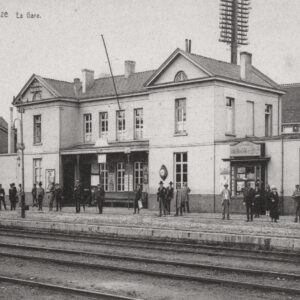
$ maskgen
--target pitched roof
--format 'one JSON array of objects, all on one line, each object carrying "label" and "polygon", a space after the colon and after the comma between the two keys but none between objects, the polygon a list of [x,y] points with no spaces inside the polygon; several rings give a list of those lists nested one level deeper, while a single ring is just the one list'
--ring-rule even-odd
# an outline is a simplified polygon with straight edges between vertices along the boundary
[{"label": "pitched roof", "polygon": [[49,85],[53,87],[56,91],[64,97],[76,97],[74,87],[74,83],[70,82],[53,79],[43,77],[42,79]]},{"label": "pitched roof", "polygon": [[283,84],[282,83],[281,88],[286,91],[286,93],[282,98],[282,123],[300,123],[300,83],[294,83],[292,84]]},{"label": "pitched roof", "polygon": [[[117,91],[119,95],[126,94],[142,92],[146,92],[148,90],[144,86],[145,81],[155,72],[152,70],[150,71],[138,72],[131,75],[126,79],[124,75],[114,76],[115,81],[116,85]],[[112,77],[106,77],[100,78],[95,80],[94,85],[84,94],[80,97],[86,98],[84,97],[99,97],[114,96],[115,92],[113,86]]]},{"label": "pitched roof", "polygon": [[0,117],[0,128],[8,129],[8,124],[5,119],[1,116]]},{"label": "pitched roof", "polygon": [[[202,66],[213,75],[227,78],[237,80],[241,80],[240,75],[240,65],[233,64],[226,62],[214,59],[183,51],[186,55]],[[279,86],[273,81],[254,67],[252,67],[250,75],[247,79],[246,82],[259,85],[264,86],[271,88],[279,88]]]},{"label": "pitched roof", "polygon": [[[254,67],[252,67],[251,73],[247,81],[242,81],[240,78],[240,66],[222,61],[202,56],[197,54],[189,53],[178,48],[171,55],[157,70],[153,70],[141,72],[137,72],[131,75],[127,78],[123,75],[114,76],[118,94],[121,95],[144,92],[147,92],[147,83],[151,82],[172,60],[177,55],[181,54],[193,62],[207,72],[210,77],[218,77],[243,82],[249,83],[260,86],[279,90],[281,88],[274,81]],[[87,98],[106,97],[115,96],[115,92],[113,87],[113,83],[111,77],[103,77],[94,80],[94,84],[83,94],[76,95],[73,82],[64,81],[48,78],[41,77],[37,75],[34,75],[42,81],[59,97],[67,97],[81,99]]]},{"label": "pitched roof", "polygon": [[[74,83],[70,82],[57,80],[43,77],[43,79],[50,85],[59,93],[64,97],[76,97],[80,98],[103,97],[115,96],[115,93],[111,77],[105,77],[99,78],[94,80],[94,84],[84,94],[76,95],[74,88]],[[148,91],[144,86],[145,81],[152,75],[154,71],[145,71],[143,72],[137,72],[131,75],[127,78],[123,75],[114,76],[114,78],[118,94],[118,95],[134,93],[144,92]]]}]

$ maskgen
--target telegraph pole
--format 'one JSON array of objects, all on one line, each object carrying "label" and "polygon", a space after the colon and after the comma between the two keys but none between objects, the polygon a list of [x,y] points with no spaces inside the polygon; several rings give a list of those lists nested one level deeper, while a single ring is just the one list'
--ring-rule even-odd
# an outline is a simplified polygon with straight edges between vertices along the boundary
[{"label": "telegraph pole", "polygon": [[220,21],[219,25],[220,31],[220,36],[219,41],[229,44],[231,49],[231,64],[237,64],[238,47],[242,45],[249,45],[247,35],[249,27],[248,24],[251,0],[220,0]]}]

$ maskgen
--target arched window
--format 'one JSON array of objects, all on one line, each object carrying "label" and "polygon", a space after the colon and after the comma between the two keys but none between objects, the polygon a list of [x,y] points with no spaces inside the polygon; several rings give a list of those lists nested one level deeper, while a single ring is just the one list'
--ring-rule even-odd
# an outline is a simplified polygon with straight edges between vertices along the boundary
[{"label": "arched window", "polygon": [[174,82],[178,82],[187,80],[187,76],[184,71],[180,71],[178,72],[177,72],[176,76],[175,74]]}]

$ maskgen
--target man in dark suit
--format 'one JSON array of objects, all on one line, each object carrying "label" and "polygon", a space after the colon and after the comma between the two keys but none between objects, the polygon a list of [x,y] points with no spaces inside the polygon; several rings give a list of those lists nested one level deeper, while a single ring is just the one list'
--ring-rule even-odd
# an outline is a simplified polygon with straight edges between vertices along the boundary
[{"label": "man in dark suit", "polygon": [[168,214],[170,214],[170,210],[171,202],[174,197],[174,191],[173,184],[172,180],[169,184],[169,185],[166,189],[166,209]]},{"label": "man in dark suit", "polygon": [[82,196],[82,188],[80,184],[80,181],[78,180],[76,180],[74,188],[74,192],[73,195],[76,209],[76,213],[80,213],[80,207]]},{"label": "man in dark suit", "polygon": [[246,205],[247,218],[247,222],[252,221],[253,221],[253,212],[255,197],[255,190],[251,187],[249,182],[247,182],[247,184],[244,190],[244,205]]},{"label": "man in dark suit", "polygon": [[102,187],[99,183],[97,186],[97,188],[95,192],[95,196],[97,203],[99,211],[99,214],[102,214],[103,212],[103,206],[105,198],[105,192],[103,186]]},{"label": "man in dark suit", "polygon": [[0,184],[0,209],[1,211],[1,206],[2,202],[5,210],[6,210],[5,195],[5,191],[2,187],[2,184]]},{"label": "man in dark suit", "polygon": [[162,215],[162,211],[166,216],[166,207],[165,203],[166,193],[166,189],[163,185],[163,183],[161,180],[159,183],[159,186],[157,194],[157,200],[159,203],[159,214],[160,218]]}]

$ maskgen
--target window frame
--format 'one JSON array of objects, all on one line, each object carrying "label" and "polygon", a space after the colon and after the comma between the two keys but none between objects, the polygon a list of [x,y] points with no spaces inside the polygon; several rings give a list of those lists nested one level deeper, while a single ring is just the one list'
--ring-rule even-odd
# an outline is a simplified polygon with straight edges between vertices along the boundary
[{"label": "window frame", "polygon": [[[117,162],[116,169],[116,191],[119,192],[124,192],[125,190],[125,163],[123,162]],[[119,166],[122,166],[120,169]],[[119,182],[119,178],[120,180],[120,185]],[[120,175],[122,176],[119,176]]]},{"label": "window frame", "polygon": [[[33,183],[39,184],[39,182],[42,182],[42,158],[33,158]],[[37,170],[39,170],[39,175],[37,175]],[[36,179],[39,178],[38,180]]]},{"label": "window frame", "polygon": [[177,72],[174,77],[174,81],[175,83],[178,82],[186,81],[188,78],[186,74],[183,70],[181,70]]},{"label": "window frame", "polygon": [[[107,138],[108,136],[108,112],[106,111],[103,111],[99,112],[99,137],[102,138]],[[106,118],[102,118],[102,116],[106,116]],[[103,128],[107,130],[102,130]],[[105,126],[102,126],[103,125]]]},{"label": "window frame", "polygon": [[[235,98],[231,97],[226,97],[225,109],[226,117],[226,128],[225,135],[234,135],[236,134],[235,125]],[[230,110],[231,112],[231,131],[227,129],[229,129],[228,118],[228,114]]]},{"label": "window frame", "polygon": [[[126,136],[126,117],[125,110],[117,110],[116,113],[116,139],[119,141],[125,140]],[[121,120],[123,129],[120,130],[119,127],[119,120],[120,122]],[[120,121],[119,119],[119,116],[122,112],[123,113],[123,117]]]},{"label": "window frame", "polygon": [[[90,113],[85,113],[87,114],[83,114],[83,128],[84,138],[84,142],[87,143],[92,141],[92,114]],[[87,117],[90,117],[89,121],[88,119],[87,121]],[[89,133],[88,131],[89,129]]]},{"label": "window frame", "polygon": [[[34,145],[38,145],[42,143],[42,121],[41,114],[38,114],[33,116],[33,143]],[[39,140],[38,137],[38,133],[37,135],[38,129],[37,131],[38,126],[36,125],[39,125]],[[39,118],[39,120],[36,119]]]},{"label": "window frame", "polygon": [[[246,103],[247,107],[247,123],[246,132],[247,136],[255,136],[255,106],[254,101],[248,101],[247,99]],[[251,131],[252,131],[249,135],[248,130],[249,129],[250,129],[248,122],[249,121],[248,118],[248,105],[251,104],[252,106],[252,126]]]},{"label": "window frame", "polygon": [[[273,136],[273,105],[271,104],[265,104],[265,135],[266,137],[270,137]],[[267,120],[268,117],[268,122]]]},{"label": "window frame", "polygon": [[100,163],[99,165],[100,179],[100,183],[103,187],[106,192],[108,191],[108,164],[106,163]]},{"label": "window frame", "polygon": [[134,164],[134,189],[138,188],[137,187],[137,185],[141,185],[143,186],[144,167],[144,165],[145,163],[141,161],[135,161]]},{"label": "window frame", "polygon": [[[143,108],[135,108],[134,111],[134,139],[137,140],[143,139],[144,121],[144,115]],[[137,120],[139,120],[139,128],[137,128]],[[140,111],[141,111],[141,113],[138,117],[137,115],[137,112]]]},{"label": "window frame", "polygon": [[[175,134],[184,134],[188,131],[186,131],[187,121],[187,115],[186,102],[187,104],[186,98],[176,98],[175,101]],[[184,106],[181,106],[180,104],[181,102],[184,103]],[[181,121],[178,120],[181,118]]]},{"label": "window frame", "polygon": [[[188,186],[188,152],[174,152],[173,155],[174,176],[175,187],[178,188],[182,188],[184,183],[186,183]],[[180,174],[180,179],[181,177],[180,183],[177,179],[177,175]],[[181,160],[179,161],[177,161],[177,156],[180,155]],[[180,165],[180,170],[178,173],[177,169],[177,165]],[[186,181],[184,181],[184,173],[186,176]],[[184,155],[186,155],[186,161],[184,161]],[[184,165],[186,165],[186,171],[184,171]],[[177,185],[180,184],[179,186]]]}]

